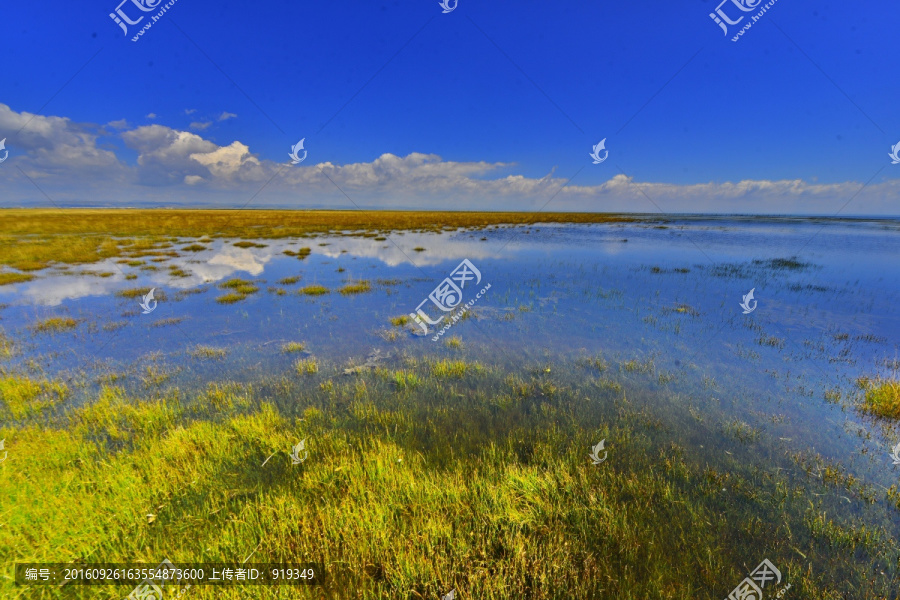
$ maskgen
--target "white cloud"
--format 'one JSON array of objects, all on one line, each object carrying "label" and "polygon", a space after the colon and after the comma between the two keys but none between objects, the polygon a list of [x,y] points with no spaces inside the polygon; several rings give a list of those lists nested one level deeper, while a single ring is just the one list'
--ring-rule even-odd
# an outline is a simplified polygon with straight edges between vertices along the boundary
[{"label": "white cloud", "polygon": [[156,114],[152,112],[145,116],[149,119],[153,119],[157,118],[157,116]]},{"label": "white cloud", "polygon": [[218,118],[218,121],[223,121],[227,120],[231,118],[236,118],[237,116],[236,114],[227,112],[223,112]]},{"label": "white cloud", "polygon": [[[556,176],[554,170],[539,178],[509,173],[515,163],[445,160],[440,155],[414,152],[402,157],[388,152],[369,162],[338,164],[331,162],[313,163],[314,154],[300,166],[288,166],[287,159],[263,160],[246,143],[236,140],[223,147],[195,133],[155,124],[128,129],[119,133],[126,146],[138,153],[136,166],[120,160],[113,151],[98,147],[97,139],[107,132],[96,124],[76,124],[67,118],[17,113],[0,103],[0,137],[9,136],[5,146],[12,151],[10,160],[34,179],[43,178],[58,186],[54,198],[84,199],[114,205],[151,204],[162,201],[169,205],[241,205],[252,197],[256,206],[401,208],[420,209],[642,212],[798,213],[831,214],[900,214],[900,179],[878,181],[863,187],[860,182],[820,183],[797,180],[751,180],[686,184],[639,182],[619,173],[598,184],[582,185]],[[44,202],[27,181],[23,192],[8,196],[26,204]],[[17,170],[2,168],[0,178],[7,181],[18,177]],[[110,127],[128,127],[122,120],[109,123]]]},{"label": "white cloud", "polygon": [[190,115],[197,112],[197,109],[185,109],[184,113],[186,114],[184,115]]},{"label": "white cloud", "polygon": [[0,103],[0,132],[6,132],[1,137],[8,137],[6,148],[14,148],[17,154],[23,151],[26,155],[16,158],[22,169],[32,177],[41,177],[65,173],[82,178],[96,175],[99,170],[106,170],[109,177],[115,176],[121,167],[118,159],[112,151],[101,149],[97,146],[97,139],[102,131],[99,126],[91,124],[78,124],[65,117],[47,117],[26,112],[16,113],[7,105]]},{"label": "white cloud", "polygon": [[210,122],[191,122],[189,126],[192,129],[201,131],[208,128],[213,124]]},{"label": "white cloud", "polygon": [[121,120],[112,121],[107,124],[111,127],[120,130],[125,129],[130,127],[126,119],[119,119]]}]

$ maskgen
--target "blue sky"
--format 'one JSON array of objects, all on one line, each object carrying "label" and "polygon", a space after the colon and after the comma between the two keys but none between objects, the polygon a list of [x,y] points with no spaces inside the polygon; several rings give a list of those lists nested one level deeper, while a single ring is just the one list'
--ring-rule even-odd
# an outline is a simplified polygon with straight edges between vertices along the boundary
[{"label": "blue sky", "polygon": [[[0,135],[11,155],[0,167],[3,205],[67,205],[308,206],[552,210],[607,210],[770,213],[900,214],[900,169],[887,155],[900,139],[900,86],[895,72],[897,3],[877,0],[862,8],[844,3],[779,0],[734,43],[730,38],[766,4],[744,13],[729,1],[721,7],[731,18],[746,17],[726,35],[709,17],[719,2],[688,1],[683,3],[483,2],[460,0],[454,12],[442,14],[438,1],[321,3],[287,1],[253,5],[246,2],[179,0],[134,43],[130,39],[161,7],[144,14],[129,0],[121,8],[132,18],[148,15],[125,36],[109,16],[119,2],[7,4],[3,7],[3,69],[0,75]],[[304,137],[308,158],[288,168],[290,146]],[[595,166],[587,154],[604,137],[610,158]]]}]

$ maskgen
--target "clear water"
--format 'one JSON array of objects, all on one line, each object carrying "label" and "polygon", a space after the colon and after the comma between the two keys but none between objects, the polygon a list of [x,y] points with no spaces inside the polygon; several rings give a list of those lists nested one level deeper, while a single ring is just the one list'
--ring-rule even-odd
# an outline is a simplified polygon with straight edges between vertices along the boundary
[{"label": "clear water", "polygon": [[[344,236],[258,241],[267,247],[240,249],[230,240],[214,240],[208,250],[168,260],[155,273],[109,261],[70,268],[69,272],[114,272],[110,278],[48,270],[30,283],[0,287],[2,326],[22,351],[7,363],[8,369],[41,369],[46,376],[87,383],[69,402],[80,403],[107,373],[125,374],[117,383],[139,389],[147,367],[170,375],[161,385],[202,386],[208,381],[251,381],[288,372],[297,356],[281,353],[281,344],[301,340],[318,360],[322,377],[336,375],[380,349],[386,365],[400,355],[441,353],[444,342],[414,334],[416,327],[393,328],[388,318],[411,313],[463,259],[471,260],[491,288],[472,310],[476,317],[457,322],[447,335],[462,338],[471,358],[504,366],[571,364],[599,354],[611,364],[648,360],[671,381],[650,382],[638,401],[663,405],[670,414],[700,411],[724,422],[739,420],[762,432],[769,445],[756,459],[763,463],[775,452],[815,451],[880,491],[897,484],[900,470],[887,455],[900,438],[896,427],[824,399],[827,390],[853,394],[856,377],[896,375],[900,334],[900,268],[900,222],[895,220],[837,221],[791,219],[687,218],[656,223],[506,227],[436,234],[392,233],[387,241]],[[678,428],[671,434],[700,454],[738,451],[733,438],[704,439]],[[257,280],[260,291],[233,305],[215,301],[227,292],[215,286],[232,277]],[[117,290],[153,286],[167,296],[150,315],[141,314],[138,300],[115,296]],[[39,319],[63,314],[81,320],[74,332],[33,334],[27,326]],[[228,350],[224,359],[199,360],[188,353],[200,344]],[[372,292],[347,296],[336,293],[348,280],[371,280]],[[333,290],[325,296],[297,295],[297,288],[318,283]],[[744,315],[739,302],[753,287],[758,306]],[[305,246],[313,250],[304,261],[282,253]],[[625,383],[642,379],[625,369],[611,375]],[[191,274],[173,279],[165,269],[172,263]],[[278,286],[278,279],[300,275],[298,284]],[[387,338],[390,330],[401,332],[395,341]],[[785,267],[777,259],[798,261]]]}]

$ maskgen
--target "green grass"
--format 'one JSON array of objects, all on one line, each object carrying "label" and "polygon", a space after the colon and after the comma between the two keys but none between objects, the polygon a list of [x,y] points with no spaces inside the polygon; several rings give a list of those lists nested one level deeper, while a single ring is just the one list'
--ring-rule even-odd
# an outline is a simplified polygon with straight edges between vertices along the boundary
[{"label": "green grass", "polygon": [[227,353],[225,349],[218,348],[202,345],[198,345],[189,351],[190,357],[202,359],[217,359],[224,358]]},{"label": "green grass", "polygon": [[343,295],[352,295],[370,292],[372,288],[370,282],[366,280],[359,280],[361,281],[350,282],[338,291]]},{"label": "green grass", "polygon": [[301,375],[309,375],[317,373],[319,369],[317,361],[312,358],[307,359],[301,359],[295,362],[294,367],[296,372]]},{"label": "green grass", "polygon": [[431,363],[430,366],[431,373],[434,377],[441,378],[461,378],[471,370],[475,370],[479,369],[480,365],[474,364],[469,364],[464,361],[442,359]]},{"label": "green grass", "polygon": [[900,419],[900,382],[893,380],[874,380],[862,379],[859,384],[865,391],[862,408],[865,412],[885,418],[894,419]]},{"label": "green grass", "polygon": [[305,344],[298,342],[290,342],[281,346],[281,352],[286,353],[305,352]]},{"label": "green grass", "polygon": [[230,304],[242,301],[250,295],[258,292],[259,288],[250,281],[238,278],[235,278],[219,284],[219,289],[227,290],[231,290],[231,292],[217,298],[216,301],[222,304]]},{"label": "green grass", "polygon": [[290,277],[283,278],[277,281],[278,284],[283,285],[291,285],[295,284],[301,280],[301,276],[292,276]]},{"label": "green grass", "polygon": [[52,317],[36,322],[31,325],[31,329],[36,332],[43,333],[53,333],[65,331],[73,329],[77,327],[78,321],[69,317]]},{"label": "green grass", "polygon": [[264,248],[268,245],[247,241],[238,241],[233,244],[234,246],[242,248],[249,248],[253,247],[258,248]]},{"label": "green grass", "polygon": [[8,375],[0,377],[0,402],[7,419],[20,420],[40,413],[44,410],[57,404],[66,398],[68,394],[68,389],[64,384],[44,381],[37,381],[24,377]]},{"label": "green grass", "polygon": [[34,279],[34,275],[24,273],[4,272],[0,274],[0,286],[5,285],[26,282],[30,281]]},{"label": "green grass", "polygon": [[219,288],[225,290],[232,290],[243,295],[247,295],[255,293],[259,291],[259,288],[250,281],[238,278],[234,278],[218,285]]},{"label": "green grass", "polygon": [[[550,396],[548,382],[490,367],[478,379],[448,383],[430,372],[436,361],[415,362],[385,378],[377,373],[302,386],[303,380],[283,382],[276,398],[272,388],[215,383],[150,400],[128,396],[120,388],[104,386],[83,407],[73,408],[52,427],[25,423],[6,436],[9,461],[0,468],[0,486],[7,509],[0,539],[11,561],[161,562],[260,562],[321,561],[334,583],[315,590],[315,598],[374,600],[384,598],[439,598],[453,588],[461,598],[529,599],[662,598],[677,600],[725,597],[763,557],[771,559],[792,586],[788,598],[827,600],[841,597],[876,598],[896,569],[896,547],[880,531],[857,523],[852,515],[821,508],[819,479],[809,490],[772,469],[732,462],[726,470],[690,459],[685,447],[651,426],[645,409],[628,403],[620,389],[596,388],[588,395],[560,383]],[[188,593],[199,600],[306,597],[304,590],[288,587],[255,588],[194,586]],[[605,437],[610,459],[593,467],[586,453]],[[309,457],[301,466],[292,465],[287,453],[304,438]],[[74,585],[65,597],[96,598],[96,588]],[[22,597],[9,578],[0,580],[1,597]],[[133,586],[122,586],[115,597],[124,597]]]},{"label": "green grass", "polygon": [[392,325],[396,327],[400,327],[405,325],[411,321],[410,317],[406,315],[402,315],[395,317],[391,317],[389,320]]},{"label": "green grass", "polygon": [[238,293],[229,293],[224,295],[223,295],[216,298],[216,302],[223,304],[231,304],[239,302],[245,300],[248,296],[244,294]]},{"label": "green grass", "polygon": [[313,284],[300,289],[298,292],[300,294],[316,296],[317,295],[322,295],[330,293],[330,290],[324,286]]},{"label": "green grass", "polygon": [[195,244],[197,243],[182,247],[182,251],[196,252],[200,252],[208,249],[207,247],[201,244]]},{"label": "green grass", "polygon": [[457,336],[452,336],[445,340],[445,344],[448,348],[457,349],[462,348],[463,344],[462,340]]}]

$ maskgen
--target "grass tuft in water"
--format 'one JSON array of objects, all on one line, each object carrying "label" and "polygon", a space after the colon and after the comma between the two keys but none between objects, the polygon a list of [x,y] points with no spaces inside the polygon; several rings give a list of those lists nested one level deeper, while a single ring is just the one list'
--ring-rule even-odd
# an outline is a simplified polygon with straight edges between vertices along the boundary
[{"label": "grass tuft in water", "polygon": [[900,382],[893,380],[871,380],[863,378],[857,382],[865,391],[865,396],[861,408],[866,412],[883,418],[900,419]]},{"label": "grass tuft in water", "polygon": [[301,375],[311,375],[317,373],[319,369],[317,361],[312,358],[307,359],[301,359],[296,362],[294,366],[297,373]]},{"label": "grass tuft in water", "polygon": [[339,290],[342,295],[352,295],[364,293],[371,291],[371,283],[367,280],[362,280],[350,283]]},{"label": "grass tuft in water", "polygon": [[188,353],[194,358],[205,359],[220,359],[225,357],[227,353],[225,349],[202,345],[198,345]]},{"label": "grass tuft in water", "polygon": [[313,284],[300,289],[298,292],[300,294],[309,295],[313,296],[322,295],[330,293],[329,289],[321,285]]},{"label": "grass tuft in water", "polygon": [[69,317],[52,317],[35,323],[30,327],[33,331],[41,333],[51,333],[60,332],[73,329],[77,326],[78,321]]},{"label": "grass tuft in water", "polygon": [[300,342],[290,342],[281,346],[281,352],[286,353],[305,352],[305,345]]}]

